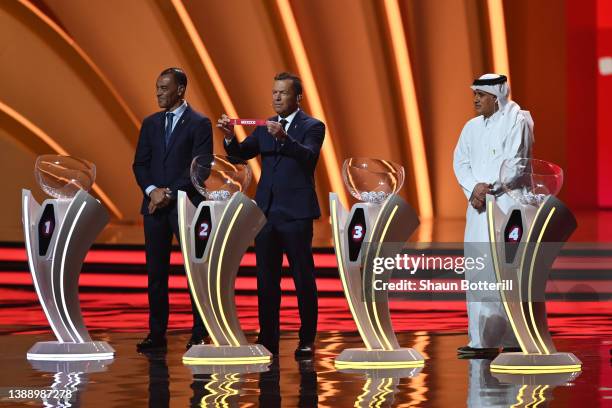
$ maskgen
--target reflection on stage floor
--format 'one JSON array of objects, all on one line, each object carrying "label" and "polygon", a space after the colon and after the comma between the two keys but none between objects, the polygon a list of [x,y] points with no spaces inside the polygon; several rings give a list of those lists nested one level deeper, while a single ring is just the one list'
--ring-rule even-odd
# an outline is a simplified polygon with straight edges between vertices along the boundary
[{"label": "reflection on stage floor", "polygon": [[[296,361],[292,354],[297,341],[295,332],[285,332],[282,337],[279,357],[268,367],[225,367],[212,372],[201,371],[195,373],[180,362],[189,333],[171,332],[167,352],[137,354],[135,344],[143,333],[118,333],[98,331],[92,334],[97,339],[108,341],[117,351],[114,361],[98,362],[58,362],[54,363],[28,362],[24,355],[34,342],[50,338],[48,334],[1,335],[1,358],[3,368],[0,383],[1,397],[0,406],[133,407],[259,406],[266,407],[305,406],[346,407],[350,406],[489,407],[531,407],[602,406],[611,399],[612,372],[609,350],[612,344],[609,337],[600,338],[582,337],[560,338],[556,340],[560,349],[573,351],[583,362],[583,372],[550,376],[513,376],[492,374],[489,368],[490,360],[483,359],[461,360],[456,357],[456,348],[466,343],[466,335],[457,333],[409,332],[398,333],[398,339],[402,345],[413,347],[426,357],[425,367],[390,371],[342,372],[335,370],[333,360],[345,347],[361,347],[357,333],[331,331],[319,333],[316,359]],[[45,406],[41,399],[15,400],[9,399],[9,390],[57,390],[55,398],[48,399]]]}]

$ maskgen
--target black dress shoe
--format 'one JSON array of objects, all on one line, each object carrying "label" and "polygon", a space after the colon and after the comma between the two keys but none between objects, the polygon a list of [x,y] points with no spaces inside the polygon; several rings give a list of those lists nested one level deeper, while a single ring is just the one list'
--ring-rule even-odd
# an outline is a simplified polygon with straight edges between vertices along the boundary
[{"label": "black dress shoe", "polygon": [[463,355],[487,355],[496,354],[500,353],[498,348],[474,348],[467,346],[462,346],[464,347],[459,347],[457,350],[458,354]]},{"label": "black dress shoe", "polygon": [[504,347],[502,351],[503,353],[510,352],[520,352],[523,350],[519,347]]},{"label": "black dress shoe", "polygon": [[167,342],[165,337],[154,337],[149,334],[146,338],[137,344],[137,351],[144,351],[165,350],[167,347]]},{"label": "black dress shoe", "polygon": [[190,349],[192,346],[197,345],[202,345],[207,344],[207,336],[204,336],[192,335],[190,339],[186,344],[186,349]]},{"label": "black dress shoe", "polygon": [[296,349],[294,353],[296,358],[312,358],[314,355],[315,350],[315,346],[314,343],[300,343]]}]

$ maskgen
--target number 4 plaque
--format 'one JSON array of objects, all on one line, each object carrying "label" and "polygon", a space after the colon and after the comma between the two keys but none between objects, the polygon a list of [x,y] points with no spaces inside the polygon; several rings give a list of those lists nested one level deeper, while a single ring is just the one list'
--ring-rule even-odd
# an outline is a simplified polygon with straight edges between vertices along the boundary
[{"label": "number 4 plaque", "polygon": [[[491,370],[497,373],[527,375],[577,372],[581,370],[581,362],[573,353],[557,352],[548,328],[545,301],[546,284],[552,264],[565,242],[577,227],[576,220],[568,208],[555,196],[562,187],[563,173],[560,167],[548,162],[533,159],[519,158],[504,161],[501,167],[500,179],[504,196],[499,199],[487,194],[486,209],[492,258],[497,282],[511,281],[512,286],[501,285],[500,296],[509,321],[522,351],[502,353],[491,364]],[[507,203],[510,197],[512,203],[503,211],[498,199]]]}]

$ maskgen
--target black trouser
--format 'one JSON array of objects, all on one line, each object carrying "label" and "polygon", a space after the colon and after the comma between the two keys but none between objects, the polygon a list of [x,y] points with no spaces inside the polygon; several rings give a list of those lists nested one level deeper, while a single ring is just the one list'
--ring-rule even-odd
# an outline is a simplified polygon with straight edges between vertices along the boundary
[{"label": "black trouser", "polygon": [[[173,233],[179,241],[178,219],[176,205],[171,208],[157,210],[152,214],[144,216],[144,223],[145,245],[148,279],[149,324],[150,332],[153,337],[165,336],[168,324],[169,310],[168,284],[169,274],[170,256],[172,245],[172,237]],[[206,333],[206,329],[196,307],[190,290],[190,297],[192,306],[193,322],[192,335],[203,337]]]},{"label": "black trouser", "polygon": [[281,299],[281,280],[282,258],[283,252],[287,255],[296,290],[301,324],[299,335],[300,341],[306,343],[315,342],[318,308],[318,300],[312,251],[313,219],[308,219],[285,221],[276,221],[270,218],[255,239],[257,266],[257,276],[259,319],[260,328],[259,341],[274,352],[278,349],[280,330],[279,315]]}]

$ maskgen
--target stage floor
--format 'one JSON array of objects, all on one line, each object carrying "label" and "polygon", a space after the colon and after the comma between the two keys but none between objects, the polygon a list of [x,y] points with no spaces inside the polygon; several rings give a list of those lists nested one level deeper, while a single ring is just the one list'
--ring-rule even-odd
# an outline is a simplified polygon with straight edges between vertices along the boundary
[{"label": "stage floor", "polygon": [[144,333],[126,333],[95,331],[94,338],[110,342],[117,352],[116,358],[99,372],[85,373],[83,368],[66,364],[51,371],[38,371],[25,359],[25,352],[37,341],[50,339],[49,334],[7,335],[0,337],[2,366],[0,406],[43,406],[42,400],[12,401],[7,397],[10,389],[46,389],[69,390],[72,394],[71,404],[59,405],[57,400],[50,400],[46,406],[98,407],[144,407],[254,406],[269,407],[321,406],[326,407],[372,406],[425,407],[560,407],[579,406],[586,407],[609,406],[612,398],[612,371],[609,352],[612,342],[588,335],[555,338],[558,349],[574,352],[583,363],[583,371],[574,379],[560,385],[550,385],[532,378],[532,385],[499,381],[489,370],[490,359],[459,360],[454,350],[466,342],[466,334],[437,332],[398,333],[401,345],[414,347],[426,357],[425,367],[413,377],[395,378],[389,374],[341,373],[334,368],[333,359],[344,347],[362,347],[359,337],[353,332],[326,331],[318,335],[316,359],[296,361],[292,354],[297,341],[295,332],[283,332],[279,356],[266,372],[242,374],[232,372],[194,375],[181,359],[189,334],[175,332],[170,335],[168,353],[137,354],[134,346]]},{"label": "stage floor", "polygon": [[[22,244],[0,245],[0,406],[133,407],[241,406],[318,406],[340,408],[352,406],[452,407],[523,407],[612,406],[612,372],[610,350],[612,346],[612,253],[610,240],[580,247],[582,241],[572,242],[555,262],[547,290],[548,323],[558,350],[575,353],[583,363],[583,371],[575,378],[569,378],[560,385],[550,384],[550,380],[532,377],[530,385],[493,377],[489,369],[490,360],[459,360],[455,349],[467,343],[465,301],[461,292],[449,300],[390,301],[390,311],[400,344],[405,347],[414,347],[426,357],[425,367],[413,377],[394,378],[390,373],[341,373],[334,368],[333,359],[345,348],[362,346],[345,299],[331,248],[319,244],[315,256],[319,301],[318,352],[312,361],[296,361],[293,357],[299,323],[296,298],[288,271],[284,271],[281,315],[282,335],[279,359],[264,373],[239,374],[231,372],[193,375],[181,359],[191,323],[191,310],[180,253],[175,250],[172,257],[170,283],[171,315],[169,325],[169,348],[166,354],[142,355],[135,352],[135,344],[146,335],[147,319],[146,271],[142,247],[129,245],[99,245],[88,253],[80,279],[80,301],[85,322],[95,340],[108,341],[118,353],[111,365],[82,367],[75,364],[51,367],[32,366],[26,359],[26,352],[35,342],[54,340],[35,293]],[[248,252],[242,260],[236,287],[237,310],[242,327],[252,340],[258,327],[254,253]],[[53,400],[45,406],[41,400],[10,401],[9,390],[52,388],[74,392],[74,399],[68,403]],[[462,249],[453,247],[451,254],[460,255]]]},{"label": "stage floor", "polygon": [[[297,342],[296,333],[299,325],[295,296],[283,295],[281,316],[283,332],[279,358],[266,373],[239,374],[230,372],[194,376],[181,359],[191,323],[189,298],[186,292],[172,292],[168,353],[145,355],[136,353],[135,345],[146,333],[147,312],[146,293],[87,292],[81,294],[82,311],[93,338],[109,342],[117,350],[114,361],[98,372],[85,373],[84,367],[65,365],[41,372],[26,361],[26,352],[35,342],[54,340],[33,290],[19,287],[0,287],[0,310],[0,406],[24,406],[27,401],[10,401],[8,397],[10,389],[64,389],[74,391],[75,398],[70,404],[45,406],[116,407],[260,406],[265,407],[320,406],[337,408],[352,406],[453,407],[526,407],[609,406],[612,401],[612,370],[610,356],[612,345],[611,302],[551,301],[547,303],[549,326],[559,350],[573,352],[583,363],[583,370],[577,378],[555,387],[544,380],[532,379],[532,385],[502,383],[490,374],[488,360],[459,360],[455,350],[467,343],[465,301],[392,301],[390,307],[394,325],[401,346],[416,348],[427,360],[422,372],[412,378],[396,378],[384,373],[373,375],[338,372],[332,361],[345,348],[362,346],[345,300],[335,296],[321,296],[316,358],[311,361],[295,361],[292,354]],[[238,295],[236,299],[241,325],[252,341],[257,326],[257,312],[255,296]],[[43,406],[42,401],[29,400],[26,406]]]}]

